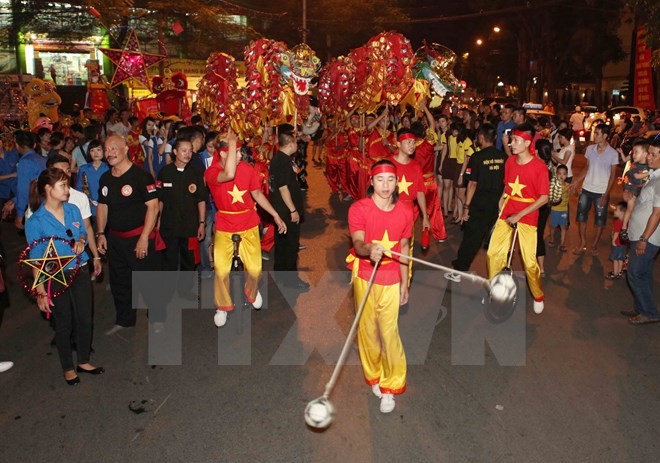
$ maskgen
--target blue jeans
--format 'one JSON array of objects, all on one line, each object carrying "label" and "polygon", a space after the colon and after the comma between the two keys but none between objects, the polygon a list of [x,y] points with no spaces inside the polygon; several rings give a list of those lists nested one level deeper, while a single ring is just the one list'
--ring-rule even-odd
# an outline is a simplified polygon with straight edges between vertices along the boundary
[{"label": "blue jeans", "polygon": [[634,309],[639,313],[649,318],[660,319],[660,312],[658,312],[653,293],[653,275],[654,259],[660,250],[660,246],[655,246],[651,243],[647,243],[645,253],[639,257],[635,251],[638,241],[631,241],[627,275],[628,284],[634,299]]},{"label": "blue jeans", "polygon": [[600,201],[603,195],[604,194],[595,193],[582,189],[578,201],[578,208],[576,218],[577,223],[582,223],[586,222],[592,205],[593,204],[595,211],[595,223],[596,227],[604,227],[607,219],[607,205],[603,206],[600,205]]}]

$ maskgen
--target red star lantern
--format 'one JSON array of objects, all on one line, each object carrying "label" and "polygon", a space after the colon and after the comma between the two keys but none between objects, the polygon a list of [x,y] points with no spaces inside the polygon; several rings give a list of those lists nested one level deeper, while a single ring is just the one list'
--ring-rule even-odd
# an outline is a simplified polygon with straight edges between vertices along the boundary
[{"label": "red star lantern", "polygon": [[147,68],[165,59],[167,56],[144,53],[141,51],[139,42],[135,31],[131,30],[123,50],[99,48],[99,50],[103,53],[117,66],[110,85],[114,87],[132,78],[151,90],[150,79],[147,72]]}]

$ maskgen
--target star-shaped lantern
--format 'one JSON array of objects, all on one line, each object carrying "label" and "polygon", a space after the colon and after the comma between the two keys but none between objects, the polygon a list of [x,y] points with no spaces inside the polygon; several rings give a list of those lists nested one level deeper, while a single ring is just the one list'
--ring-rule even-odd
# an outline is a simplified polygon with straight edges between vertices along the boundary
[{"label": "star-shaped lantern", "polygon": [[66,277],[64,270],[68,264],[78,257],[75,255],[59,256],[52,237],[48,243],[45,253],[42,258],[35,258],[23,259],[22,262],[38,271],[37,272],[31,291],[40,285],[47,282],[52,279],[67,287],[70,283]]},{"label": "star-shaped lantern", "polygon": [[103,53],[117,66],[110,85],[114,87],[132,78],[136,80],[146,87],[151,89],[147,68],[165,59],[167,56],[145,53],[141,51],[139,42],[135,31],[131,30],[123,50],[99,48],[99,50]]}]

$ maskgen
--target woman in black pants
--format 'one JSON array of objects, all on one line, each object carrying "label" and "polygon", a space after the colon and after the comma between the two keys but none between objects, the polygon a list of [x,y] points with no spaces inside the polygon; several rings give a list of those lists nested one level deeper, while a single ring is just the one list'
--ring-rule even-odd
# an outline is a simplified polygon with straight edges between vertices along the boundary
[{"label": "woman in black pants", "polygon": [[[40,270],[34,270],[35,278],[50,279],[37,286],[37,305],[41,311],[54,317],[57,347],[66,382],[72,386],[81,382],[76,372],[98,375],[106,371],[101,367],[96,367],[89,362],[92,334],[92,295],[88,257],[84,250],[87,240],[86,232],[80,211],[76,206],[67,202],[69,198],[69,178],[63,170],[51,167],[43,171],[36,182],[32,183],[30,190],[30,204],[34,214],[26,221],[25,230],[28,243],[45,239],[31,250],[30,259],[40,259],[46,251],[50,237],[62,238],[68,242],[57,239],[53,241],[58,256],[65,256],[74,254],[80,256],[64,266],[63,271],[58,273],[57,267],[47,268],[54,262],[49,262]],[[72,356],[71,337],[74,325],[76,337],[78,364],[75,370]],[[78,262],[81,266],[79,273],[67,289],[59,280],[69,282]],[[94,260],[94,274],[100,273],[100,261]],[[53,274],[58,278],[48,278]],[[55,297],[50,296],[57,293],[61,293]]]}]

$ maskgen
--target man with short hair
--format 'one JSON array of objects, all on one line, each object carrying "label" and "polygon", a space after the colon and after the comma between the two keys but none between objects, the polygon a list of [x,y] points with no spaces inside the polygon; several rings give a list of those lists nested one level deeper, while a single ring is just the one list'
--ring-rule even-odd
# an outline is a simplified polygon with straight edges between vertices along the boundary
[{"label": "man with short hair", "polygon": [[279,233],[275,234],[274,267],[275,272],[286,272],[279,276],[285,285],[302,290],[309,290],[309,283],[301,279],[297,273],[298,268],[297,264],[300,241],[300,225],[304,220],[304,206],[302,192],[298,183],[292,157],[299,150],[292,125],[284,124],[279,127],[278,134],[278,144],[279,150],[273,157],[269,166],[270,200],[273,207],[286,226],[287,233]]},{"label": "man with short hair", "polygon": [[481,149],[471,156],[465,174],[465,179],[467,186],[466,202],[463,208],[462,215],[463,228],[464,234],[459,248],[457,257],[452,263],[454,268],[461,271],[468,271],[482,243],[497,220],[498,204],[504,188],[504,167],[507,157],[506,155],[494,147],[496,130],[493,125],[487,123],[480,126],[477,137],[478,143]]},{"label": "man with short hair", "polygon": [[16,145],[20,157],[17,167],[16,215],[15,222],[16,229],[24,230],[23,219],[28,205],[30,184],[33,180],[37,180],[40,174],[46,167],[46,159],[34,151],[35,139],[32,133],[25,131],[20,131],[15,134]]},{"label": "man with short hair", "polygon": [[500,151],[504,151],[504,136],[506,131],[514,128],[515,124],[512,120],[512,116],[514,108],[513,104],[506,104],[501,111],[500,117],[501,119],[497,126],[497,134],[496,149]]},{"label": "man with short hair", "polygon": [[588,146],[585,154],[586,164],[581,174],[576,176],[570,187],[573,193],[577,192],[578,186],[584,179],[578,202],[578,207],[576,220],[579,224],[580,245],[572,252],[577,255],[586,253],[586,223],[592,204],[595,210],[595,217],[596,235],[591,248],[592,255],[597,255],[597,246],[607,220],[607,207],[610,191],[616,178],[616,170],[619,160],[617,151],[609,145],[607,138],[610,128],[604,124],[599,124],[595,129],[594,136],[595,144]]},{"label": "man with short hair", "polygon": [[653,272],[655,259],[660,250],[660,140],[654,140],[648,150],[647,160],[649,167],[653,170],[648,181],[642,189],[635,203],[629,225],[628,234],[630,238],[630,250],[627,274],[628,282],[634,301],[633,309],[622,311],[623,315],[629,316],[629,322],[636,325],[660,322],[660,315],[653,293],[654,283]]},{"label": "man with short hair", "polygon": [[538,209],[548,202],[549,180],[545,163],[535,155],[535,148],[533,144],[534,130],[530,123],[513,128],[511,140],[512,155],[507,158],[504,167],[504,193],[500,199],[500,214],[494,227],[487,252],[488,276],[492,278],[506,267],[508,254],[510,249],[515,226],[518,232],[518,241],[529,288],[534,299],[533,308],[535,313],[540,314],[544,309],[544,293],[542,287],[541,274],[536,255],[537,241],[537,230],[539,213]]}]

